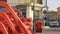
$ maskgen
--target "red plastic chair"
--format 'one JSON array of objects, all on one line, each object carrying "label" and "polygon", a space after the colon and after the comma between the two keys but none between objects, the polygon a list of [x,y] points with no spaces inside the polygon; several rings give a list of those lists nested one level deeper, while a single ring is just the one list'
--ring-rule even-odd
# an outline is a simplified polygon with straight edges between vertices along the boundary
[{"label": "red plastic chair", "polygon": [[[12,22],[13,24],[14,22],[15,26],[13,26],[20,30],[21,32],[19,33],[23,32],[21,33],[28,34],[34,34],[30,27],[23,23],[15,13],[13,9],[12,9],[10,5],[4,2],[0,2],[0,6],[6,7],[7,9],[7,11],[5,12]],[[25,21],[25,23],[26,23],[26,22]],[[16,26],[17,26],[18,27],[16,27]]]},{"label": "red plastic chair", "polygon": [[33,22],[32,18],[25,18],[20,10],[13,10],[17,13],[16,14],[20,15],[21,19],[24,24],[26,24],[30,26],[31,23],[32,25],[32,20]]},{"label": "red plastic chair", "polygon": [[6,28],[3,24],[4,23],[0,22],[0,34],[8,34],[8,32]]},{"label": "red plastic chair", "polygon": [[7,31],[11,34],[18,34],[18,33],[15,28],[13,24],[7,15],[8,14],[3,13],[5,12],[0,12],[0,21],[4,24],[7,29]]}]

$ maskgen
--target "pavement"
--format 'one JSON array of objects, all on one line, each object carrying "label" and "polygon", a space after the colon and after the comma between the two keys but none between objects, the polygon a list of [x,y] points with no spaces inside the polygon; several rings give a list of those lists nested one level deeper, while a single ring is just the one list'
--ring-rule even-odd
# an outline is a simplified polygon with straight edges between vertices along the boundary
[{"label": "pavement", "polygon": [[44,27],[44,29],[42,33],[34,33],[37,34],[60,34],[60,28],[56,27],[50,28],[49,26],[45,26],[47,27]]}]

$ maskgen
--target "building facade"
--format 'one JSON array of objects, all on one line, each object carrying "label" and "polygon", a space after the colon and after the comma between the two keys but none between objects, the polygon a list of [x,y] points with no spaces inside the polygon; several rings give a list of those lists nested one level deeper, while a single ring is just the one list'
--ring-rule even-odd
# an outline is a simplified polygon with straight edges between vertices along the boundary
[{"label": "building facade", "polygon": [[[44,6],[42,3],[42,0],[0,0],[1,1],[3,1],[9,3],[11,5],[13,9],[17,9],[21,10],[26,18],[28,18],[32,17],[33,20],[36,20],[42,18],[42,10]],[[34,6],[34,10],[32,10],[33,8]]]},{"label": "building facade", "polygon": [[47,16],[46,17],[50,18],[57,19],[57,12],[55,11],[49,11],[43,15]]},{"label": "building facade", "polygon": [[58,18],[56,19],[60,20],[60,7],[58,7],[57,10],[57,16]]}]

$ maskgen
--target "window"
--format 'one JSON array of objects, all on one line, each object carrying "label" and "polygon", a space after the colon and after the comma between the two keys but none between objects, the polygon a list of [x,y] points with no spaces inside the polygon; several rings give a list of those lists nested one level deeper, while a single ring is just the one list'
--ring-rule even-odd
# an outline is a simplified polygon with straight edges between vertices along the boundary
[{"label": "window", "polygon": [[18,8],[21,12],[22,10],[22,13],[26,19],[26,8],[20,8],[22,7]]},{"label": "window", "polygon": [[7,8],[2,6],[0,6],[0,11],[4,12],[7,11]]},{"label": "window", "polygon": [[26,19],[26,12],[27,11],[23,12],[22,13]]},{"label": "window", "polygon": [[39,16],[39,12],[37,11],[35,11],[34,14],[35,17],[38,17]]},{"label": "window", "polygon": [[42,0],[30,0],[30,2],[32,2],[33,4],[33,2],[37,3],[42,4]]},{"label": "window", "polygon": [[34,18],[34,24],[39,18],[39,11],[34,11],[34,15],[33,20]]},{"label": "window", "polygon": [[17,8],[22,11],[26,11],[26,8]]},{"label": "window", "polygon": [[42,0],[40,0],[36,1],[40,4],[42,4]]}]

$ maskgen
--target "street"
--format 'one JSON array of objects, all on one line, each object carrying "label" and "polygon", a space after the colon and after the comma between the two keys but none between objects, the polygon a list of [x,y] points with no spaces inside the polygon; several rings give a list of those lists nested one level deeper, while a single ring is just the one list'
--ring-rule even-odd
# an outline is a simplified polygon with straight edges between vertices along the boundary
[{"label": "street", "polygon": [[60,34],[60,28],[47,28],[49,29],[44,29],[42,33],[34,33],[37,34]]}]

